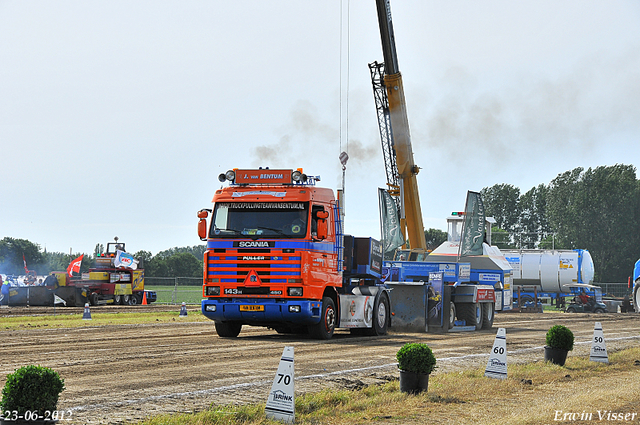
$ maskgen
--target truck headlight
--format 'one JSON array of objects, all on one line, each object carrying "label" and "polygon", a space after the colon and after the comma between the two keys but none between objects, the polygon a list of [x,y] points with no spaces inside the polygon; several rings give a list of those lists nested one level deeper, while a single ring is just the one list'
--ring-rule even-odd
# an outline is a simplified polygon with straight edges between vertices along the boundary
[{"label": "truck headlight", "polygon": [[289,296],[302,296],[303,294],[303,288],[301,287],[289,287],[287,292]]},{"label": "truck headlight", "polygon": [[209,305],[205,305],[205,311],[210,312],[216,312],[216,305],[214,304],[207,304]]},{"label": "truck headlight", "polygon": [[206,296],[216,296],[220,295],[220,287],[218,286],[207,286],[206,289],[206,293],[205,291]]}]

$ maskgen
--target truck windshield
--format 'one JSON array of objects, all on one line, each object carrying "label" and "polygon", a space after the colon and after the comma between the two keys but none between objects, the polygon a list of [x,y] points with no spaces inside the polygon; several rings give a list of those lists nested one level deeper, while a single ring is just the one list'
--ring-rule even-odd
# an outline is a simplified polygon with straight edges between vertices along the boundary
[{"label": "truck windshield", "polygon": [[230,203],[216,203],[209,237],[214,238],[237,238],[243,236],[269,238],[304,238],[307,233],[307,227],[309,212],[309,204],[302,202],[232,202]]}]

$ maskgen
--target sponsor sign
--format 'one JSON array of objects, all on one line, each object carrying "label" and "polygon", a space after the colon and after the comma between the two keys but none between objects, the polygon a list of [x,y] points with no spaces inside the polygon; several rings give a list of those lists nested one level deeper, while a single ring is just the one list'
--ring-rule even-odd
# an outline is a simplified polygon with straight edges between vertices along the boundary
[{"label": "sponsor sign", "polygon": [[366,328],[372,326],[373,310],[375,297],[371,296],[365,296],[347,295],[340,297],[341,314],[340,321],[341,327],[350,328]]},{"label": "sponsor sign", "polygon": [[476,299],[477,297],[477,302],[486,301],[495,301],[495,292],[493,289],[485,288],[477,288]]},{"label": "sponsor sign", "polygon": [[496,273],[479,273],[479,281],[482,282],[499,282],[500,280],[500,275]]},{"label": "sponsor sign", "polygon": [[465,263],[467,264],[460,264],[458,265],[459,271],[459,276],[460,280],[468,280],[470,279],[471,269],[470,263]]},{"label": "sponsor sign", "polygon": [[216,203],[217,209],[272,209],[295,210],[301,210],[305,209],[305,204],[298,202],[233,202],[231,203]]},{"label": "sponsor sign", "polygon": [[268,169],[263,169],[259,170],[237,170],[236,173],[235,183],[240,184],[291,184],[292,182],[291,175],[293,174],[291,169],[272,170]]},{"label": "sponsor sign", "polygon": [[485,225],[485,212],[483,202],[480,193],[476,192],[468,191],[467,196],[463,226],[460,247],[460,252],[459,256],[478,255],[483,255],[483,244]]}]

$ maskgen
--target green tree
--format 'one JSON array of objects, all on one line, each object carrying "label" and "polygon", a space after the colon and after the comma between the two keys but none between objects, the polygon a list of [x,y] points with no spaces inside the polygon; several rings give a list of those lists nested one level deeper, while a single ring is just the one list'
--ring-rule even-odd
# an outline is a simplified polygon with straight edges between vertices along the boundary
[{"label": "green tree", "polygon": [[638,233],[640,229],[638,218],[640,202],[638,198],[640,193],[635,166],[618,164],[613,166],[602,166],[585,170],[580,167],[560,175],[550,183],[547,198],[547,208],[550,224],[557,234],[557,247],[570,248],[585,248],[589,250],[594,261],[597,282],[622,282],[626,280],[632,265],[638,258]]},{"label": "green tree", "polygon": [[484,203],[486,216],[493,217],[496,221],[497,227],[511,233],[517,232],[521,211],[519,202],[520,198],[520,189],[510,184],[498,184],[481,190],[481,195]]},{"label": "green tree", "polygon": [[551,233],[551,229],[547,214],[547,199],[548,189],[546,185],[541,184],[520,196],[519,203],[521,212],[518,222],[519,241],[517,245],[523,248],[537,248],[542,240]]},{"label": "green tree", "polygon": [[181,252],[173,255],[165,260],[169,271],[169,276],[174,277],[202,277],[202,269],[203,271],[202,261],[199,261],[193,254],[186,252]]},{"label": "green tree", "polygon": [[28,269],[40,273],[43,268],[43,256],[40,250],[40,246],[24,239],[18,239],[9,237],[5,237],[0,242],[0,266],[2,273],[9,274],[21,275],[25,274],[24,265],[24,261],[26,261]]},{"label": "green tree", "polygon": [[447,232],[434,228],[430,228],[424,231],[426,240],[427,250],[431,251],[435,249],[448,240],[448,236]]}]

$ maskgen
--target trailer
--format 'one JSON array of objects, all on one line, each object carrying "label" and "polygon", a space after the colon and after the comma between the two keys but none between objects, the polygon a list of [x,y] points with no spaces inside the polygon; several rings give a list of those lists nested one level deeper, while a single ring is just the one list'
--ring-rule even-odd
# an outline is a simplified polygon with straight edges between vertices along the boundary
[{"label": "trailer", "polygon": [[[589,251],[584,249],[561,250],[528,249],[514,250],[507,249],[502,251],[506,259],[510,264],[513,270],[514,302],[521,306],[534,301],[534,299],[547,299],[559,307],[563,306],[564,298],[573,297],[570,289],[571,285],[582,284],[592,285],[594,277],[594,264]],[[522,299],[518,299],[519,294]]]}]

